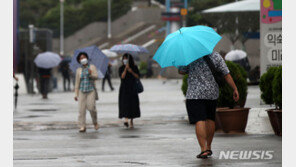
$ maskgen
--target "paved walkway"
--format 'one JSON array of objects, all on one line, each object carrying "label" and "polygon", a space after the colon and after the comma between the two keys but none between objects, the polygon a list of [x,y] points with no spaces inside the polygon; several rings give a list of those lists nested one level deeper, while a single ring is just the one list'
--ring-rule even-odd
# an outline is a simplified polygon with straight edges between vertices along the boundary
[{"label": "paved walkway", "polygon": [[[224,134],[220,132],[216,133],[213,144],[214,157],[207,160],[199,160],[194,157],[199,151],[194,134],[194,126],[188,124],[183,96],[180,90],[181,84],[181,80],[170,80],[164,84],[158,80],[143,80],[145,92],[140,94],[141,108],[141,118],[135,120],[136,129],[127,129],[123,128],[121,120],[118,119],[118,107],[117,105],[119,80],[113,80],[116,90],[113,92],[99,92],[100,99],[97,103],[98,113],[98,119],[102,128],[97,132],[92,129],[89,113],[87,116],[87,120],[89,127],[86,134],[78,134],[76,122],[77,118],[77,104],[73,98],[73,92],[64,93],[58,92],[49,94],[49,100],[42,100],[40,95],[20,95],[18,109],[14,111],[14,166],[28,166],[32,167],[55,166],[84,166],[200,166],[281,166],[281,138],[274,135],[271,128],[265,109],[269,107],[260,105],[259,94],[259,89],[255,86],[249,87],[249,93],[246,107],[251,107],[246,134]],[[227,150],[241,151],[268,150],[272,150],[274,157],[270,160],[227,160],[218,158],[222,151],[229,151]]]}]

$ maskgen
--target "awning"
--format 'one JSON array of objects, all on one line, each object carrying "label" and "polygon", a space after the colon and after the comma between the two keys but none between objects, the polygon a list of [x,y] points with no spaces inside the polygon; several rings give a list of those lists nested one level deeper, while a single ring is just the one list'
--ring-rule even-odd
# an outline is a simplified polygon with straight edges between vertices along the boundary
[{"label": "awning", "polygon": [[202,11],[202,13],[217,13],[234,12],[255,12],[260,11],[260,0],[241,0],[243,1],[239,1],[230,3],[216,7],[208,9]]}]

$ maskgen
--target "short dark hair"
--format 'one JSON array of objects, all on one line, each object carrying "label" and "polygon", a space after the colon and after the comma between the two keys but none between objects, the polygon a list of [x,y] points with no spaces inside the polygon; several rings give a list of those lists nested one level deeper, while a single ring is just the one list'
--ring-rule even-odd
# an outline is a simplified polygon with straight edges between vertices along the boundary
[{"label": "short dark hair", "polygon": [[85,52],[80,52],[76,58],[77,62],[80,63],[80,59],[81,55],[85,55],[87,59],[89,59],[88,56],[89,55]]}]

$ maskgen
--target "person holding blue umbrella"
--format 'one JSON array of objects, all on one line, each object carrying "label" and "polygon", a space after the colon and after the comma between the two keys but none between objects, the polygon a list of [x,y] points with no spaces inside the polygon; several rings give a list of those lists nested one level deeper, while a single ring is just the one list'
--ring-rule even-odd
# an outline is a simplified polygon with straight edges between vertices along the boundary
[{"label": "person holding blue umbrella", "polygon": [[195,26],[193,27],[185,27],[167,36],[165,40],[155,54],[154,59],[159,63],[162,68],[170,66],[174,66],[179,69],[179,73],[183,75],[188,74],[188,81],[187,79],[188,87],[186,97],[186,106],[190,123],[195,124],[196,135],[201,149],[201,153],[197,155],[197,158],[207,158],[213,154],[211,146],[215,130],[215,116],[217,100],[219,96],[219,87],[218,83],[221,84],[225,80],[233,89],[233,97],[235,101],[239,101],[239,94],[236,86],[229,72],[230,72],[226,64],[220,54],[212,51],[221,38],[221,36],[215,32],[212,28],[204,26]]},{"label": "person holding blue umbrella", "polygon": [[87,108],[90,112],[90,113],[93,123],[95,130],[99,130],[99,126],[97,122],[97,115],[96,104],[95,102],[97,94],[96,89],[95,80],[98,79],[98,73],[96,68],[93,64],[89,64],[88,60],[89,60],[88,54],[84,52],[80,52],[76,58],[77,62],[81,64],[81,67],[76,70],[75,92],[75,101],[78,101],[79,105],[79,112],[78,123],[80,127],[79,133],[80,132],[85,132],[86,130],[86,110]]}]

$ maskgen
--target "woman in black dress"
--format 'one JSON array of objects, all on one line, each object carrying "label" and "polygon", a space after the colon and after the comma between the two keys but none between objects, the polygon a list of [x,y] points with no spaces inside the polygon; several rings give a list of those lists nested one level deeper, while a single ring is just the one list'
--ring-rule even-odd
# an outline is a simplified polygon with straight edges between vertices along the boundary
[{"label": "woman in black dress", "polygon": [[130,119],[130,127],[133,128],[133,119],[136,118],[140,117],[139,97],[136,88],[136,81],[139,77],[139,72],[138,68],[135,64],[133,58],[130,54],[124,54],[122,58],[122,62],[123,64],[119,69],[119,75],[121,78],[121,83],[119,93],[119,118],[125,118],[124,123],[125,127],[129,127],[128,119]]}]

